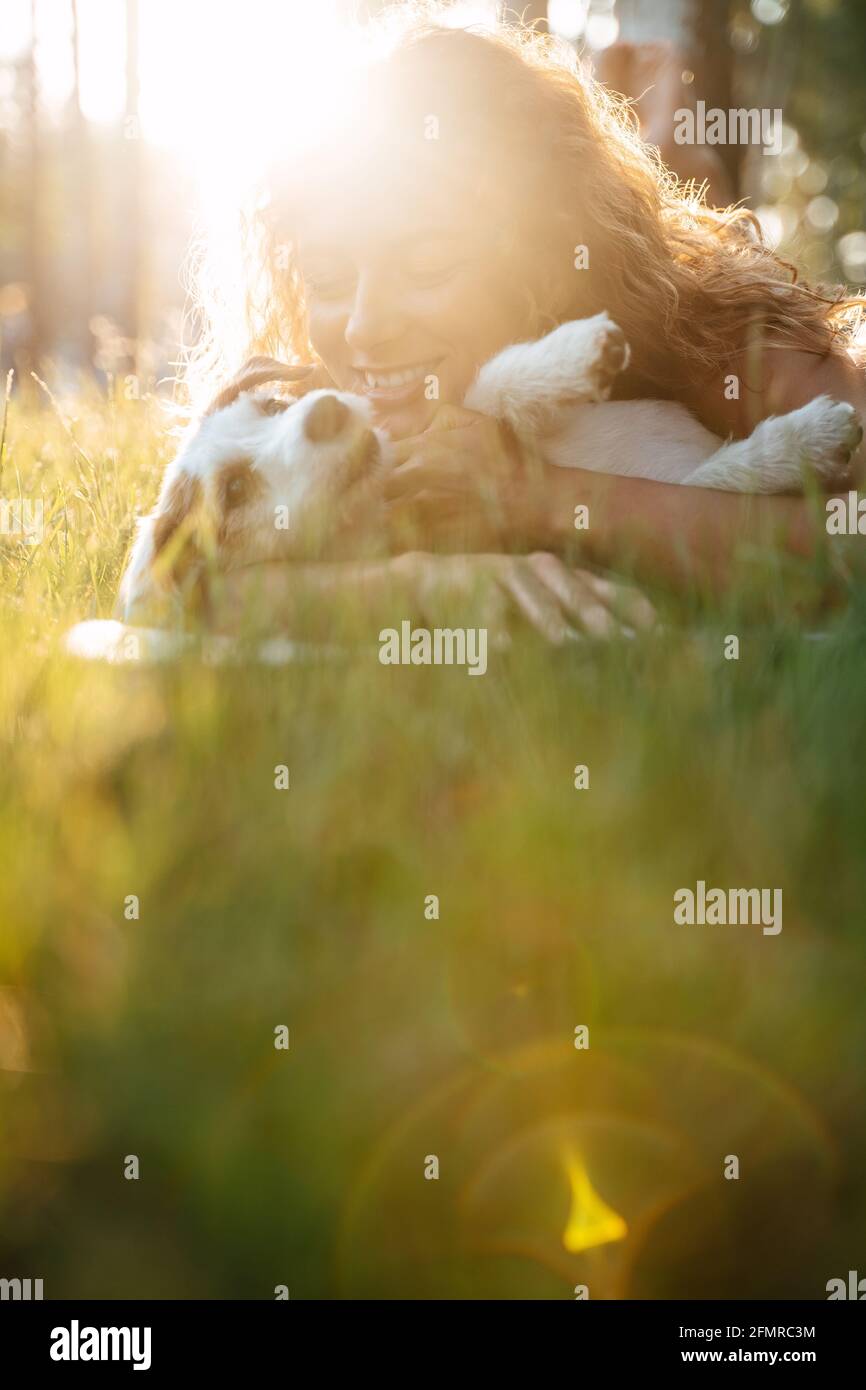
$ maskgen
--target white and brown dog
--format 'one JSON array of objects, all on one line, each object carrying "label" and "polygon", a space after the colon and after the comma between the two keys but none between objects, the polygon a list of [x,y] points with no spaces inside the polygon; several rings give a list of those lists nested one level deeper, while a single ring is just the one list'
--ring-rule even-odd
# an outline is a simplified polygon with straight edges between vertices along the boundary
[{"label": "white and brown dog", "polygon": [[300,399],[259,389],[279,382],[300,385],[314,376],[313,366],[289,366],[263,357],[250,359],[187,433],[180,451],[166,469],[154,511],[139,520],[135,540],[119,592],[119,615],[128,618],[170,594],[177,594],[200,581],[208,561],[224,570],[261,561],[317,555],[324,544],[373,500],[387,440],[371,427],[369,406],[356,397],[325,390],[310,390]]},{"label": "white and brown dog", "polygon": [[[154,512],[141,519],[119,595],[120,614],[129,620],[157,594],[175,591],[209,559],[221,570],[261,561],[315,555],[359,517],[374,525],[379,483],[388,464],[388,437],[373,427],[369,403],[361,397],[328,389],[309,389],[315,369],[254,357],[230,383],[190,432],[165,474]],[[629,359],[623,333],[604,313],[593,318],[566,323],[538,341],[509,346],[482,367],[466,396],[466,407],[502,420],[553,464],[738,492],[797,492],[811,469],[825,486],[843,482],[849,459],[863,436],[855,408],[823,396],[784,416],[764,419],[747,439],[723,443],[680,404],[664,401],[607,401],[613,379]],[[296,385],[293,399],[261,389],[276,382]]]}]

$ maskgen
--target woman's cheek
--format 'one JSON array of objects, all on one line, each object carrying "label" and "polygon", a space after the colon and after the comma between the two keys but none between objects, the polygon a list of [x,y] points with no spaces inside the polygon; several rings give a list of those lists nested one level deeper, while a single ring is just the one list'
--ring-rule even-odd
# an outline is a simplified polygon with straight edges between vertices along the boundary
[{"label": "woman's cheek", "polygon": [[507,345],[526,337],[526,319],[523,301],[515,296],[513,285],[506,285],[499,279],[476,267],[450,278],[445,284],[414,297],[413,317],[416,322],[425,324],[430,335],[446,346],[453,370],[459,373],[464,390],[468,388],[477,369]]}]

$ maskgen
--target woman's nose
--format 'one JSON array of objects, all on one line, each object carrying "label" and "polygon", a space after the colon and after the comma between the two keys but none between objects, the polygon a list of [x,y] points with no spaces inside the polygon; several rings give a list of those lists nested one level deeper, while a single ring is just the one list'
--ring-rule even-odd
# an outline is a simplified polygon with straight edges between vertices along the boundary
[{"label": "woman's nose", "polygon": [[359,275],[351,314],[345,329],[345,342],[356,352],[368,355],[380,347],[398,338],[403,331],[404,317],[400,309],[399,296],[389,284],[386,276],[380,272]]}]

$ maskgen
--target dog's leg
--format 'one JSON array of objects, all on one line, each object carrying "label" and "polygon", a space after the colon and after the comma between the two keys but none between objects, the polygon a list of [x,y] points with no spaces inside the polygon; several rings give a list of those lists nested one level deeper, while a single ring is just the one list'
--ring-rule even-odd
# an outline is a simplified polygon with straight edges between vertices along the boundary
[{"label": "dog's leg", "polygon": [[804,472],[812,469],[822,482],[835,486],[845,485],[851,456],[861,441],[863,432],[856,410],[851,405],[823,396],[783,416],[769,418],[761,422],[747,439],[725,444],[692,472],[681,479],[684,484],[733,491],[763,493],[803,491]]},{"label": "dog's leg", "polygon": [[603,400],[609,393],[614,378],[627,364],[629,352],[622,330],[603,312],[592,318],[566,323],[536,342],[520,343],[504,349],[481,368],[464,401],[466,407],[506,422],[519,432],[542,436],[558,426],[563,410],[575,405]]}]

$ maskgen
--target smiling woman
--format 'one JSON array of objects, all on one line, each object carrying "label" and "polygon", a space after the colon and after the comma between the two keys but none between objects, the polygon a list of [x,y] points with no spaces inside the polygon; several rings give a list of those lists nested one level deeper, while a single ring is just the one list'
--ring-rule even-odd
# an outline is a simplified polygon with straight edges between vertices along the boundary
[{"label": "smiling woman", "polygon": [[[398,200],[368,170],[365,177],[366,197],[342,181],[339,194],[300,218],[298,232],[299,264],[304,283],[312,342],[340,386],[369,397],[379,420],[396,437],[418,433],[430,423],[439,401],[461,402],[479,366],[503,346],[521,326],[529,329],[520,295],[505,279],[494,208],[483,217],[476,199],[468,196],[452,209],[442,209],[436,196],[420,188],[414,196]],[[333,229],[342,225],[336,204],[358,192],[351,224],[343,224],[341,245],[333,246]]]},{"label": "smiling woman", "polygon": [[[758,549],[779,543],[799,553],[813,553],[817,534],[806,503],[782,497],[749,501],[640,481],[593,476],[579,467],[530,467],[492,423],[460,407],[481,365],[510,343],[538,339],[560,324],[607,312],[623,332],[632,354],[614,389],[621,399],[674,399],[689,408],[712,434],[742,438],[769,415],[785,413],[823,393],[866,407],[861,357],[864,303],[839,290],[796,284],[742,209],[712,210],[674,179],[640,138],[632,112],[590,77],[568,46],[516,23],[465,30],[444,25],[441,5],[406,5],[358,36],[355,64],[335,106],[322,94],[303,142],[283,125],[260,200],[247,222],[242,260],[233,264],[205,258],[198,286],[207,332],[193,355],[187,383],[195,396],[249,352],[318,363],[326,384],[368,398],[378,423],[397,443],[390,501],[401,549],[409,536],[425,548],[544,551],[573,556],[575,506],[588,506],[592,526],[581,536],[583,556],[613,566],[626,555],[641,575],[728,582],[741,541]],[[311,65],[322,62],[322,45],[311,43]]]}]

